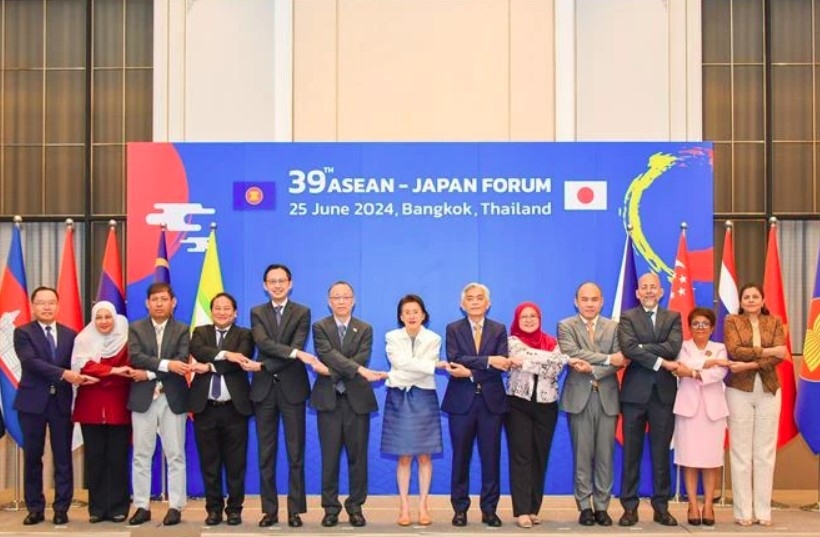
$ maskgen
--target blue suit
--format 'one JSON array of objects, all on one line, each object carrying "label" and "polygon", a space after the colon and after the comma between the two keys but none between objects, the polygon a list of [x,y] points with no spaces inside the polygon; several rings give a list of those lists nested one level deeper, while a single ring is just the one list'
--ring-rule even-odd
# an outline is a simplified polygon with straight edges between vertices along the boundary
[{"label": "blue suit", "polygon": [[72,426],[71,416],[73,391],[71,384],[62,380],[62,373],[71,367],[71,355],[76,332],[55,322],[57,345],[55,357],[51,357],[51,348],[41,324],[35,321],[14,329],[14,346],[21,363],[22,373],[14,405],[18,413],[23,434],[24,452],[24,496],[29,512],[42,512],[45,508],[45,500],[43,492],[42,459],[44,451],[46,426],[49,428],[54,465],[55,499],[53,506],[55,511],[68,511],[73,495],[73,475],[71,454]]},{"label": "blue suit", "polygon": [[503,324],[485,318],[478,352],[476,352],[472,326],[467,318],[448,324],[446,331],[446,349],[448,361],[464,365],[472,371],[472,378],[450,378],[442,403],[442,410],[449,414],[449,424],[453,453],[451,487],[451,503],[455,511],[467,511],[470,505],[469,490],[469,468],[474,442],[477,438],[482,471],[482,482],[480,504],[482,512],[495,514],[500,494],[500,439],[503,416],[508,410],[502,372],[488,366],[489,355],[508,356],[507,332]]}]

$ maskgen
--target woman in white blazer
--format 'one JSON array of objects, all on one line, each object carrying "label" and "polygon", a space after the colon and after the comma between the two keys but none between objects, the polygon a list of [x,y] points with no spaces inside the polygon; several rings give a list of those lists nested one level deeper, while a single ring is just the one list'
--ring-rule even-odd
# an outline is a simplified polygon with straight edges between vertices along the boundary
[{"label": "woman in white blazer", "polygon": [[[729,412],[724,391],[723,379],[727,373],[728,359],[724,344],[710,341],[716,319],[713,310],[704,308],[694,308],[687,317],[693,339],[684,341],[678,357],[677,375],[680,379],[674,407],[675,419],[675,463],[684,468],[684,481],[689,502],[688,521],[690,525],[714,525],[715,518],[713,506],[714,493],[724,458],[724,442]],[[702,511],[698,508],[697,483],[699,470],[703,474],[704,504]]]},{"label": "woman in white blazer", "polygon": [[381,443],[382,453],[398,456],[397,477],[400,500],[400,513],[397,523],[403,527],[411,524],[409,508],[409,487],[412,460],[414,456],[418,458],[419,489],[420,497],[418,522],[422,525],[429,525],[432,521],[427,504],[432,475],[431,454],[442,452],[442,442],[439,407],[434,376],[436,369],[448,369],[448,362],[440,360],[441,337],[423,326],[430,320],[422,300],[418,295],[407,295],[398,302],[397,315],[398,324],[402,327],[386,333],[386,352],[391,368],[386,384],[387,394],[385,403]]}]

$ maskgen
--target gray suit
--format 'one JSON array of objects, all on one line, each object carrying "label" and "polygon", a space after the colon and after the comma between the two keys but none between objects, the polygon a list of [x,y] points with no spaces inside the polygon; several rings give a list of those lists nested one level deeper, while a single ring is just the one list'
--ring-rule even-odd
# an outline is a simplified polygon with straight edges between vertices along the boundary
[{"label": "gray suit", "polygon": [[618,323],[599,315],[595,326],[594,341],[590,341],[586,325],[579,314],[559,322],[557,331],[560,349],[570,357],[584,360],[593,365],[593,373],[580,373],[571,368],[566,379],[561,397],[562,408],[568,413],[575,460],[574,495],[579,509],[590,508],[589,501],[591,497],[593,511],[606,511],[610,502],[613,479],[613,457],[615,430],[619,410],[617,368],[606,364],[608,355],[619,352],[619,345],[617,337]]}]

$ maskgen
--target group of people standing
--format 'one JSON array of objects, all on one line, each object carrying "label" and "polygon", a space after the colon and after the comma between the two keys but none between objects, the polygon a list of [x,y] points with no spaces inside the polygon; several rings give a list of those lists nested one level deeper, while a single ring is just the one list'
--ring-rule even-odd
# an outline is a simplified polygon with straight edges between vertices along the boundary
[{"label": "group of people standing", "polygon": [[[623,415],[622,527],[638,523],[638,483],[645,434],[649,433],[652,467],[654,521],[669,526],[678,524],[667,508],[670,491],[669,445],[674,435],[676,464],[683,465],[691,525],[714,524],[713,497],[722,458],[727,417],[730,431],[735,518],[739,525],[771,524],[770,505],[780,398],[775,367],[785,353],[783,325],[767,312],[759,285],[741,288],[741,311],[726,320],[726,345],[709,341],[716,321],[713,311],[697,307],[687,318],[693,338],[683,343],[680,315],[658,306],[663,293],[657,274],[641,276],[636,294],[642,305],[623,313],[618,323],[600,315],[604,300],[599,285],[589,281],[576,288],[576,314],[559,322],[557,339],[542,330],[541,310],[529,301],[516,307],[508,335],[505,325],[487,317],[491,291],[480,283],[469,283],[460,294],[465,317],[446,325],[445,360],[440,359],[442,338],[426,327],[430,319],[421,296],[404,295],[397,305],[397,328],[385,335],[390,372],[369,369],[373,340],[372,326],[352,315],[356,298],[351,284],[339,280],[327,290],[330,315],[312,324],[315,355],[304,351],[311,325],[311,310],[289,299],[293,284],[290,268],[276,263],[264,269],[263,285],[271,300],[251,309],[251,330],[236,325],[238,302],[228,293],[219,293],[210,301],[212,324],[193,329],[173,318],[176,299],[170,285],[156,282],[146,290],[147,317],[130,324],[108,301],[95,303],[90,324],[78,334],[55,321],[59,303],[56,290],[41,286],[31,294],[34,321],[15,329],[14,344],[23,369],[15,405],[24,434],[26,526],[44,521],[43,457],[46,427],[50,430],[55,476],[54,524],[66,524],[73,491],[71,460],[72,419],[83,427],[90,522],[113,521],[137,525],[150,521],[151,462],[158,434],[167,463],[169,507],[162,524],[178,525],[186,500],[185,426],[188,412],[192,412],[206,496],[207,525],[242,524],[249,416],[256,416],[262,516],[257,525],[267,528],[279,522],[276,464],[281,421],[288,463],[287,525],[298,528],[307,509],[305,482],[306,407],[316,409],[321,458],[321,501],[324,527],[337,526],[343,507],[352,527],[367,525],[362,509],[367,497],[370,414],[379,408],[371,383],[386,380],[381,452],[398,456],[399,526],[413,524],[409,493],[413,458],[417,459],[420,497],[415,521],[424,526],[432,523],[428,499],[433,470],[431,456],[443,450],[439,411],[447,412],[452,450],[451,500],[454,526],[468,525],[470,461],[476,442],[481,463],[480,520],[492,528],[503,525],[499,517],[501,432],[506,427],[513,515],[523,529],[539,524],[547,464],[560,406],[568,414],[574,455],[574,493],[582,526],[614,524],[608,512],[613,482],[613,456],[618,413]],[[341,450],[345,449],[350,491],[343,505],[338,498]],[[440,409],[434,375],[440,370],[450,376]],[[697,505],[697,472],[703,472],[704,505]],[[128,489],[128,443],[133,442],[131,496]],[[560,394],[558,379],[566,369],[567,377]],[[307,368],[317,376],[311,389]],[[625,369],[621,386],[615,373]]]}]

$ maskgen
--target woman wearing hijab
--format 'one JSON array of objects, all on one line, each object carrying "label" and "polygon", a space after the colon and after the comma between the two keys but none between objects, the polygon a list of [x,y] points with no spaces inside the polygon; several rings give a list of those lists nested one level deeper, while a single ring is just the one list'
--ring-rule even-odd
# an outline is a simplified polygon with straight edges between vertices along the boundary
[{"label": "woman wearing hijab", "polygon": [[541,311],[534,303],[524,302],[516,308],[510,331],[509,344],[509,354],[512,365],[509,376],[507,394],[510,410],[506,420],[513,513],[520,527],[527,528],[540,523],[539,512],[542,502],[546,469],[553,435],[558,415],[558,378],[569,358],[561,353],[555,338],[541,331]]},{"label": "woman wearing hijab", "polygon": [[101,379],[98,383],[78,387],[74,406],[73,421],[81,424],[84,442],[85,462],[89,495],[89,522],[96,523],[105,520],[121,522],[126,519],[130,503],[128,490],[129,476],[128,451],[131,428],[131,418],[127,406],[132,370],[129,360],[127,347],[128,333],[128,320],[123,316],[117,314],[113,303],[101,300],[92,307],[91,322],[76,336],[72,356],[72,370]]},{"label": "woman wearing hijab", "polygon": [[432,475],[431,454],[441,453],[442,447],[439,406],[436,390],[435,369],[447,369],[449,363],[440,359],[441,337],[423,326],[430,320],[423,301],[420,296],[409,294],[400,299],[397,309],[397,320],[401,327],[386,333],[386,352],[391,368],[386,384],[388,389],[384,410],[381,449],[383,453],[398,456],[397,475],[400,500],[399,526],[411,525],[409,494],[412,461],[415,456],[418,461],[419,491],[420,498],[418,523],[423,526],[431,525],[432,521],[428,506],[428,497]]}]

